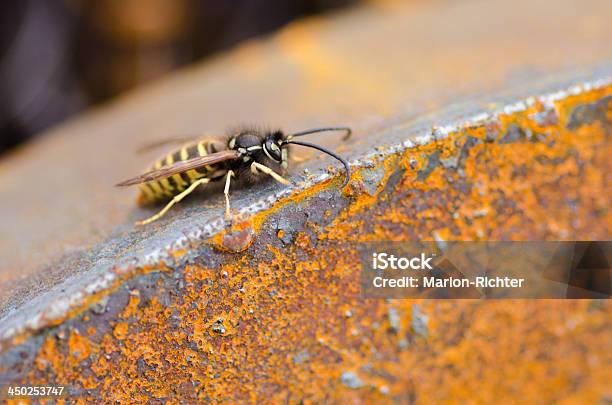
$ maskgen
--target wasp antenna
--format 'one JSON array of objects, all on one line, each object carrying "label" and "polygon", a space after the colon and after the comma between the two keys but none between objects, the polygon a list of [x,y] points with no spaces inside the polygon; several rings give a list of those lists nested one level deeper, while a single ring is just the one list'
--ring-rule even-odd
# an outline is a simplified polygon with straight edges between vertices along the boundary
[{"label": "wasp antenna", "polygon": [[351,128],[342,126],[343,127],[333,127],[315,128],[297,132],[289,135],[288,138],[290,139],[296,137],[307,135],[314,133],[332,131],[345,131],[346,133],[341,139],[346,140],[351,137],[352,132]]},{"label": "wasp antenna", "polygon": [[318,145],[306,142],[294,141],[285,141],[284,144],[291,144],[308,147],[318,150],[333,157],[338,160],[344,165],[346,173],[346,177],[344,182],[340,188],[344,188],[348,183],[350,179],[351,172],[350,167],[347,161],[333,152],[325,148]]}]

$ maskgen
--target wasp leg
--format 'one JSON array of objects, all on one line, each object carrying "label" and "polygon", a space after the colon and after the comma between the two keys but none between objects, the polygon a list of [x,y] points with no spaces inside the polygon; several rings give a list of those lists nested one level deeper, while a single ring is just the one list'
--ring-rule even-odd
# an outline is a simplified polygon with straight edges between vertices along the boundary
[{"label": "wasp leg", "polygon": [[226,180],[224,191],[224,192],[226,203],[226,207],[225,216],[227,220],[231,219],[231,214],[229,197],[229,193],[231,178],[232,177],[234,176],[234,172],[231,170],[227,171]]},{"label": "wasp leg", "polygon": [[202,178],[197,180],[193,183],[185,190],[179,194],[173,197],[173,199],[160,211],[156,214],[142,221],[137,222],[136,225],[145,225],[152,222],[157,220],[166,214],[167,211],[174,205],[179,202],[185,197],[191,193],[197,186],[208,183],[211,180],[207,178]]},{"label": "wasp leg", "polygon": [[291,184],[289,181],[284,178],[268,167],[259,163],[255,162],[254,161],[251,165],[251,170],[253,173],[257,173],[257,171],[260,171],[271,176],[272,178],[282,184],[287,185]]}]

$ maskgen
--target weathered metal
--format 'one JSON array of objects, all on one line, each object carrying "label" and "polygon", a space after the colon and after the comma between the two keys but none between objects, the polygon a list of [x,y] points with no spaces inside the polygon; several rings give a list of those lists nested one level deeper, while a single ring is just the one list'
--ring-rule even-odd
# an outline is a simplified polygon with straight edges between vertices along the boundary
[{"label": "weathered metal", "polygon": [[[85,401],[232,402],[426,402],[447,400],[491,402],[502,395],[511,400],[594,402],[610,397],[609,301],[470,301],[368,300],[360,299],[358,243],[371,240],[458,239],[609,239],[611,224],[609,182],[612,127],[612,49],[607,45],[612,29],[604,18],[612,4],[602,1],[588,4],[565,0],[530,3],[529,19],[518,5],[499,2],[365,7],[331,20],[316,20],[294,25],[267,41],[246,46],[229,55],[70,123],[2,164],[1,187],[4,198],[2,213],[17,213],[3,223],[2,320],[0,324],[0,384],[67,384],[70,397]],[[276,122],[295,129],[323,123],[350,124],[356,128],[355,141],[341,146],[332,138],[318,140],[350,158],[354,171],[350,185],[339,191],[343,173],[326,160],[311,160],[293,171],[293,188],[269,183],[233,194],[233,204],[241,213],[231,230],[225,227],[221,198],[191,198],[154,225],[135,230],[130,223],[148,213],[133,206],[133,195],[109,187],[144,164],[129,154],[143,139],[232,123],[238,120]],[[26,187],[16,180],[36,177],[44,176],[38,187]],[[19,260],[20,250],[33,261]]]}]

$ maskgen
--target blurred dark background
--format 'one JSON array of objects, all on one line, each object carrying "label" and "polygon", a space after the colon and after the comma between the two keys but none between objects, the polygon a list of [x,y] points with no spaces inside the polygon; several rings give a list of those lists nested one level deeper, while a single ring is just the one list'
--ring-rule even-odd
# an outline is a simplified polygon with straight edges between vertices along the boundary
[{"label": "blurred dark background", "polygon": [[301,16],[321,13],[356,2],[356,0],[13,0],[0,2],[0,150],[1,154],[32,137],[42,130],[93,104],[105,100],[192,61],[200,59],[252,37],[268,33]]}]

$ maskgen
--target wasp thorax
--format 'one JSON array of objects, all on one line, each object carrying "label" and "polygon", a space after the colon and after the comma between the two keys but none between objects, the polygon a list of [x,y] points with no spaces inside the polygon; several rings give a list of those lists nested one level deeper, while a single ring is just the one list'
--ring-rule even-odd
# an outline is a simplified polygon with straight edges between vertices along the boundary
[{"label": "wasp thorax", "polygon": [[248,149],[257,146],[261,147],[262,137],[256,134],[247,133],[243,133],[233,138],[235,145],[232,149],[241,148]]}]

